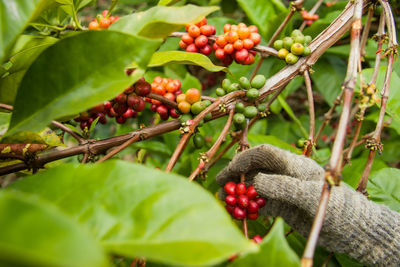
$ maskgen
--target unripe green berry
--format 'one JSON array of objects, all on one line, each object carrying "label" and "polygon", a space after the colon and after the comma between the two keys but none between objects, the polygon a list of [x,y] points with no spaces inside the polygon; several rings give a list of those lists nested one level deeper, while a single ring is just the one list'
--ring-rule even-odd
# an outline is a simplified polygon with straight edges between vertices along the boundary
[{"label": "unripe green berry", "polygon": [[258,74],[260,75],[257,75],[253,78],[251,82],[251,86],[254,88],[259,89],[263,87],[266,81],[266,79],[264,75]]},{"label": "unripe green berry", "polygon": [[307,44],[311,42],[312,41],[312,37],[308,35],[304,37],[306,38],[305,39],[304,43]]},{"label": "unripe green berry", "polygon": [[276,40],[273,45],[273,47],[277,50],[279,50],[283,48],[283,41],[281,40]]},{"label": "unripe green berry", "polygon": [[210,106],[212,104],[210,100],[203,100],[204,103],[206,107]]},{"label": "unripe green berry", "polygon": [[294,64],[298,61],[298,57],[297,56],[292,54],[293,53],[289,53],[286,57],[285,60],[287,64]]},{"label": "unripe green berry", "polygon": [[279,50],[278,53],[278,57],[281,59],[285,59],[286,57],[289,53],[289,51],[287,49],[283,48]]},{"label": "unripe green berry", "polygon": [[222,88],[227,91],[230,86],[231,86],[232,82],[228,79],[224,79],[222,82]]},{"label": "unripe green berry", "polygon": [[235,112],[238,113],[243,113],[245,108],[244,104],[241,102],[239,102],[235,104]]},{"label": "unripe green berry", "polygon": [[263,112],[267,109],[267,105],[265,104],[259,104],[257,107],[257,108],[259,112]]},{"label": "unripe green berry", "polygon": [[240,90],[240,85],[237,83],[232,83],[227,90],[227,93],[229,93]]},{"label": "unripe green berry", "polygon": [[290,50],[291,46],[295,43],[294,42],[293,38],[289,37],[285,37],[283,40],[283,47],[288,50]]},{"label": "unripe green berry", "polygon": [[239,84],[242,89],[246,89],[246,90],[251,88],[250,81],[245,77],[241,77],[239,80]]},{"label": "unripe green berry", "polygon": [[294,43],[291,48],[291,53],[298,56],[303,54],[304,50],[304,46],[302,44],[298,43]]},{"label": "unripe green berry", "polygon": [[257,108],[254,106],[247,106],[245,109],[245,110],[243,114],[245,117],[250,119],[255,117],[256,115],[257,117],[258,112]]},{"label": "unripe green berry", "polygon": [[302,36],[303,34],[300,30],[296,29],[292,31],[291,36],[292,37]]},{"label": "unripe green berry", "polygon": [[311,49],[307,46],[304,47],[303,56],[307,56],[311,54]]},{"label": "unripe green berry", "polygon": [[197,102],[191,105],[191,112],[196,115],[202,112],[206,107],[205,103],[202,101],[198,101],[200,102]]},{"label": "unripe green berry", "polygon": [[301,36],[297,36],[294,38],[294,42],[297,43],[304,44],[305,42],[305,38],[302,34]]},{"label": "unripe green berry", "polygon": [[204,137],[200,134],[195,134],[193,138],[193,143],[196,149],[200,149],[204,146],[205,142],[205,141]]},{"label": "unripe green berry", "polygon": [[234,123],[239,125],[246,121],[246,120],[245,116],[241,113],[236,113],[233,118]]},{"label": "unripe green berry", "polygon": [[209,114],[208,112],[204,118],[204,121],[208,121],[212,119],[212,113],[210,112]]},{"label": "unripe green berry", "polygon": [[216,95],[219,96],[224,96],[226,93],[224,89],[222,88],[217,88],[216,91]]},{"label": "unripe green berry", "polygon": [[181,123],[186,123],[186,121],[191,120],[192,120],[192,115],[188,114],[183,114],[179,119]]},{"label": "unripe green berry", "polygon": [[253,100],[258,98],[259,96],[260,95],[258,90],[254,88],[249,89],[246,93],[246,95],[249,100]]}]

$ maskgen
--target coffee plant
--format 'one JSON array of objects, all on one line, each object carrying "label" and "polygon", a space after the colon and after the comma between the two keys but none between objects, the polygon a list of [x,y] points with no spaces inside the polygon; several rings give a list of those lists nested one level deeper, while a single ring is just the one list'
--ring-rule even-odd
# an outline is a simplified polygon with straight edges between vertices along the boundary
[{"label": "coffee plant", "polygon": [[[288,1],[226,0],[222,1],[136,0],[0,0],[1,27],[0,46],[0,187],[0,265],[11,266],[309,266],[363,266],[346,255],[332,253],[316,245],[332,187],[344,183],[367,195],[372,200],[400,212],[400,149],[400,65],[397,60],[397,41],[400,7],[397,1],[377,0],[305,0]],[[282,219],[258,215],[258,210],[268,204],[241,174],[239,183],[228,182],[222,190],[215,181],[216,175],[237,153],[264,142],[312,158],[325,168],[325,181],[318,210],[308,239],[293,231]]]}]

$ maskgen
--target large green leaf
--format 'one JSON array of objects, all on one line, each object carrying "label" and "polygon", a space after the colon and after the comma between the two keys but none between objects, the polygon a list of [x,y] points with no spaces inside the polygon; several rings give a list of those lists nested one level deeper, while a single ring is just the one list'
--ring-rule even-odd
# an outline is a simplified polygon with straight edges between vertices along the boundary
[{"label": "large green leaf", "polygon": [[[343,181],[355,189],[357,186],[366,164],[368,155],[364,153],[363,157],[351,160],[351,164],[346,164],[342,171]],[[386,163],[382,160],[378,158],[375,158],[371,170],[371,174],[372,176],[375,172],[388,167]]]},{"label": "large green leaf", "polygon": [[191,5],[185,5],[187,6],[175,7],[157,6],[143,12],[134,13],[134,14],[123,17],[111,25],[109,29],[151,38],[162,38],[166,37],[171,33],[178,30],[186,24],[199,21],[204,17],[218,9],[219,8],[214,6],[206,7],[202,7]]},{"label": "large green leaf", "polygon": [[294,153],[301,154],[301,150],[281,140],[275,136],[271,135],[255,134],[248,134],[248,140],[251,146],[254,146],[264,144],[270,144],[290,151]]},{"label": "large green leaf", "polygon": [[0,0],[0,63],[1,64],[13,44],[16,40],[18,36],[25,28],[28,22],[34,17],[35,11],[40,4],[41,0]]},{"label": "large green leaf", "polygon": [[386,168],[377,172],[371,176],[368,183],[367,190],[369,194],[369,198],[375,202],[387,205],[390,209],[400,212],[400,170],[395,168]]},{"label": "large green leaf", "polygon": [[14,102],[15,96],[20,83],[26,71],[43,50],[52,45],[59,40],[52,37],[45,37],[29,35],[22,35],[17,41],[12,51],[8,62],[9,68],[5,69],[4,73],[0,79],[0,103],[13,104]]},{"label": "large green leaf", "polygon": [[213,64],[211,60],[206,56],[202,54],[198,53],[191,53],[180,51],[167,51],[163,52],[156,52],[152,57],[147,67],[155,67],[167,65],[172,64],[184,64],[201,66],[202,67],[209,71],[214,72],[224,71],[226,72],[229,70],[225,67],[219,66]]},{"label": "large green leaf", "polygon": [[281,218],[278,217],[271,230],[268,234],[263,240],[260,244],[261,248],[259,252],[255,253],[250,253],[238,258],[232,262],[229,266],[236,267],[246,267],[250,266],[254,267],[271,266],[283,266],[287,267],[296,266],[300,266],[300,261],[298,257],[294,251],[290,247],[287,242],[285,238],[284,231],[284,224]]},{"label": "large green leaf", "polygon": [[151,260],[170,264],[189,265],[208,265],[217,263],[227,258],[234,253],[255,250],[256,246],[247,240],[233,224],[228,215],[214,197],[199,186],[179,176],[166,173],[140,165],[121,161],[109,161],[100,164],[90,165],[80,165],[66,164],[12,184],[11,188],[29,192],[33,192],[57,205],[67,213],[71,215],[78,221],[87,225],[107,250],[113,253],[130,257],[145,257]]},{"label": "large green leaf", "polygon": [[[248,17],[259,29],[260,33],[265,37],[270,34],[271,28],[277,28],[286,15],[287,14],[280,14],[278,21],[277,18],[277,14],[282,12],[287,13],[289,12],[284,5],[280,0],[265,1],[251,0],[237,0],[237,1]],[[271,27],[271,24],[274,24],[274,27]]]},{"label": "large green leaf", "polygon": [[157,40],[152,40],[116,32],[108,31],[90,31],[66,38],[45,50],[29,68],[20,85],[14,106],[14,110],[10,124],[9,135],[23,130],[35,131],[42,130],[51,120],[65,116],[72,115],[94,106],[103,101],[112,98],[126,88],[144,73],[136,70],[133,75],[127,76],[124,71],[125,67],[134,61],[140,67],[146,66],[152,54],[161,42]]},{"label": "large green leaf", "polygon": [[0,266],[107,266],[107,260],[98,243],[77,223],[73,219],[61,212],[54,206],[35,197],[18,192],[8,191],[0,191]]},{"label": "large green leaf", "polygon": [[329,105],[333,105],[333,102],[340,93],[342,84],[344,80],[346,71],[346,64],[342,59],[335,57],[327,56],[322,58],[315,64],[313,68],[315,71],[311,76],[311,78],[314,83],[316,89],[324,96],[325,100]]}]

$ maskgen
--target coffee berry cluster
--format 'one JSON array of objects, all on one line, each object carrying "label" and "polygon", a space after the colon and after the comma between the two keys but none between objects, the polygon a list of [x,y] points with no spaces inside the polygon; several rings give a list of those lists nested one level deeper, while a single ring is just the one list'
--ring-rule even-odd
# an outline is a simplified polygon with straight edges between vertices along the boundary
[{"label": "coffee berry cluster", "polygon": [[107,121],[106,115],[111,118],[115,118],[116,122],[120,124],[125,123],[127,119],[131,118],[135,118],[140,114],[138,113],[145,109],[145,102],[144,97],[148,95],[151,91],[151,85],[145,81],[146,80],[142,77],[135,83],[113,99],[109,101],[107,101],[92,108],[87,111],[80,113],[79,117],[74,119],[75,121],[80,122],[80,127],[83,131],[86,127],[89,129],[93,122],[98,118],[98,122],[105,124]]},{"label": "coffee berry cluster", "polygon": [[304,36],[301,31],[296,29],[292,32],[290,38],[289,36],[285,37],[281,40],[276,40],[273,45],[276,50],[278,50],[278,58],[285,60],[287,64],[295,64],[298,60],[298,56],[306,56],[310,55],[311,51],[307,45],[312,41],[312,37],[308,35]]},{"label": "coffee berry cluster", "polygon": [[213,43],[213,48],[215,51],[215,56],[222,61],[224,65],[230,65],[234,59],[236,63],[244,65],[249,65],[254,63],[255,59],[254,57],[256,52],[251,49],[260,43],[261,37],[256,26],[252,25],[248,27],[244,23],[240,23],[236,25],[225,24],[223,30],[225,34],[217,36],[214,45]]},{"label": "coffee berry cluster", "polygon": [[182,36],[179,45],[183,49],[184,49],[188,52],[201,53],[205,55],[210,55],[212,51],[210,44],[209,46],[209,41],[208,36],[214,35],[216,32],[215,26],[211,25],[207,25],[207,21],[205,17],[201,21],[196,24],[189,24],[185,26],[186,33]]},{"label": "coffee berry cluster", "polygon": [[252,185],[246,188],[246,184],[242,183],[235,184],[234,182],[229,182],[224,185],[224,190],[227,194],[226,198],[225,196],[226,209],[235,219],[242,220],[246,218],[252,220],[256,220],[259,215],[258,210],[265,206],[266,202],[264,198],[258,196],[258,194],[255,189]]},{"label": "coffee berry cluster", "polygon": [[[172,101],[175,101],[177,96],[182,93],[181,88],[181,83],[178,79],[164,78],[158,76],[153,79],[153,81],[151,84],[151,92],[162,96]],[[152,103],[150,108],[153,112],[157,112],[162,120],[166,120],[170,117],[174,118],[178,118],[180,116],[174,108],[162,103],[159,101],[154,99],[146,98],[147,102]]]},{"label": "coffee berry cluster", "polygon": [[306,24],[308,26],[312,25],[313,22],[319,19],[319,16],[316,14],[312,14],[314,15],[309,14],[306,10],[305,10],[301,11],[301,13],[302,17]]},{"label": "coffee berry cluster", "polygon": [[112,16],[110,15],[108,10],[104,10],[101,15],[99,15],[90,22],[88,27],[90,31],[91,30],[99,30],[108,29],[109,26],[120,18],[119,16]]},{"label": "coffee berry cluster", "polygon": [[[224,79],[222,82],[222,88],[217,88],[216,91],[217,96],[222,96],[228,93],[240,90],[246,91],[246,95],[248,102],[252,102],[256,100],[260,95],[259,90],[265,85],[266,79],[264,75],[256,75],[251,82],[245,77],[241,77],[238,83],[233,83],[228,79]],[[235,106],[235,114],[233,118],[234,125],[237,130],[245,129],[246,123],[246,119],[252,119],[260,113],[265,112],[266,108],[266,104],[251,105],[245,106],[245,104],[241,102],[237,102]]]}]

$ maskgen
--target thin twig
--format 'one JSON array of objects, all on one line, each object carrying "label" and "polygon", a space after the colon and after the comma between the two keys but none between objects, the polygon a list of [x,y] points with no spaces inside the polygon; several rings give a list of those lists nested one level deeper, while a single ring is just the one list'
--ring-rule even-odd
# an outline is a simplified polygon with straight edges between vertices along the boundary
[{"label": "thin twig", "polygon": [[112,157],[120,152],[126,148],[130,145],[140,140],[140,135],[136,135],[134,136],[125,142],[121,145],[116,148],[109,153],[104,156],[104,157],[97,161],[97,163],[100,163]]},{"label": "thin twig", "polygon": [[376,151],[382,151],[380,140],[383,127],[384,123],[384,118],[386,110],[387,101],[389,96],[390,84],[391,75],[393,68],[393,61],[394,55],[390,54],[388,57],[388,61],[387,66],[381,101],[381,106],[378,121],[371,141],[374,143],[370,147],[370,151],[368,157],[365,168],[363,172],[357,187],[357,191],[364,192],[366,188],[368,181],[368,177],[370,173],[374,159]]},{"label": "thin twig", "polygon": [[312,266],[313,258],[318,239],[319,234],[322,228],[330,195],[332,184],[339,184],[340,180],[339,180],[341,168],[341,158],[345,139],[346,131],[350,113],[353,93],[357,78],[358,63],[360,56],[360,43],[361,21],[363,6],[363,0],[356,0],[354,5],[355,5],[352,22],[351,35],[351,44],[347,71],[345,80],[343,84],[344,88],[344,99],[343,108],[339,123],[337,134],[333,146],[330,160],[328,166],[326,167],[325,182],[323,187],[317,212],[315,216],[313,224],[307,240],[307,244],[302,257],[302,267]]},{"label": "thin twig", "polygon": [[221,105],[225,105],[229,101],[234,99],[239,98],[245,95],[245,91],[236,91],[229,94],[219,98],[209,106],[196,116],[189,126],[187,132],[183,134],[172,156],[171,157],[166,169],[167,172],[170,172],[176,163],[184,149],[190,137],[194,132],[195,129],[200,122],[205,116],[216,108],[217,108]]},{"label": "thin twig", "polygon": [[367,16],[367,20],[362,33],[361,39],[360,50],[361,54],[361,58],[363,58],[364,57],[366,53],[365,48],[367,42],[371,24],[373,15],[374,13],[374,7],[372,4],[369,8]]},{"label": "thin twig", "polygon": [[314,138],[315,132],[315,114],[314,105],[313,92],[311,84],[311,81],[308,70],[305,70],[303,76],[304,76],[307,92],[309,107],[310,126],[309,127],[309,139],[308,143],[306,147],[306,152],[305,154],[308,158],[311,154],[313,146],[314,148],[315,142]]},{"label": "thin twig", "polygon": [[[78,141],[79,144],[82,144],[86,142],[86,139],[63,124],[59,122],[55,121],[52,121],[51,124],[56,127],[69,134]],[[0,108],[5,109],[9,111],[13,111],[13,106],[5,104],[0,104]]]},{"label": "thin twig", "polygon": [[229,116],[226,122],[224,127],[216,141],[213,145],[205,154],[201,155],[201,157],[200,162],[198,166],[192,173],[189,177],[189,180],[192,181],[196,178],[199,173],[204,169],[205,165],[205,163],[212,159],[215,154],[220,146],[227,135],[232,124],[234,113],[234,109],[230,109]]}]

